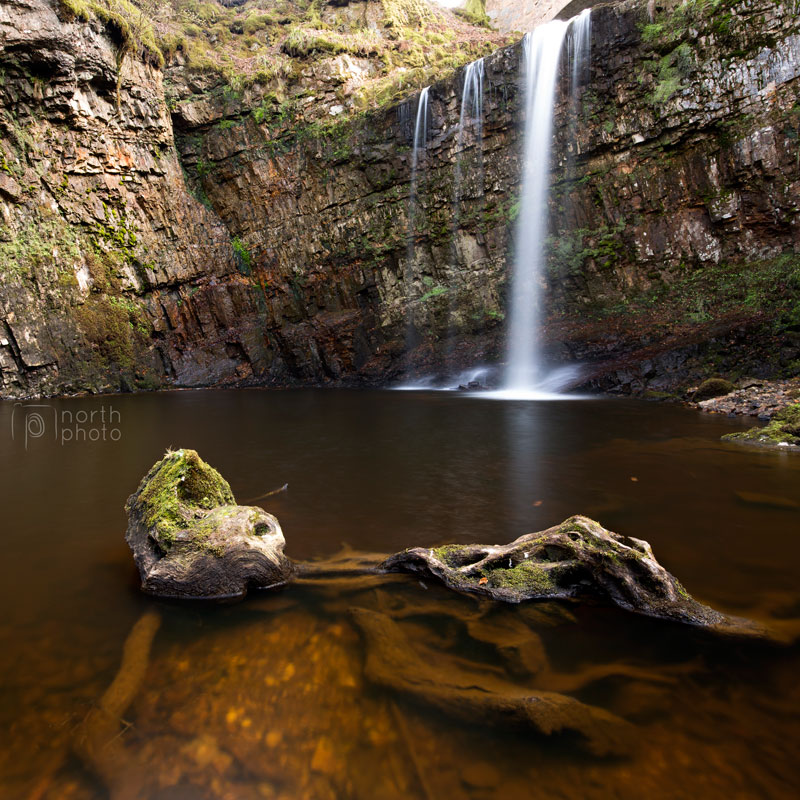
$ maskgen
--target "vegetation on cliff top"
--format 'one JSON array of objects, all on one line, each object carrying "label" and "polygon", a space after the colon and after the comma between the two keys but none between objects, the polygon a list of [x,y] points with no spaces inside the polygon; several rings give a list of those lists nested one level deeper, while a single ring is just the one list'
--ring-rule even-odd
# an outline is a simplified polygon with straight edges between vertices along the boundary
[{"label": "vegetation on cliff top", "polygon": [[374,103],[390,101],[438,78],[443,72],[460,66],[508,43],[508,38],[489,30],[482,0],[469,0],[458,15],[425,0],[371,0],[359,3],[322,0],[248,0],[235,6],[211,0],[58,0],[69,13],[81,19],[99,18],[119,36],[122,50],[191,72],[216,75],[235,92],[257,84],[266,98],[284,101],[290,86],[307,88],[320,73],[340,76],[338,92],[343,106],[361,110]]}]

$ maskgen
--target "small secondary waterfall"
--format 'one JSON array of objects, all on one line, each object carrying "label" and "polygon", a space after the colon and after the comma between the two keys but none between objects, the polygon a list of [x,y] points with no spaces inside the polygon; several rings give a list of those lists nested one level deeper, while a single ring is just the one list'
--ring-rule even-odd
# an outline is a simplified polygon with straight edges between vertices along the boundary
[{"label": "small secondary waterfall", "polygon": [[456,137],[456,157],[453,182],[451,223],[451,259],[454,269],[450,282],[448,318],[447,348],[445,370],[449,369],[452,359],[452,345],[456,338],[457,324],[456,313],[458,306],[457,280],[458,250],[458,234],[460,223],[461,202],[465,172],[470,175],[473,185],[477,186],[479,197],[483,196],[483,127],[484,59],[480,58],[468,64],[464,69],[459,121]]},{"label": "small secondary waterfall", "polygon": [[587,8],[577,16],[570,20],[569,39],[569,58],[571,66],[571,96],[574,103],[578,86],[588,81],[591,55],[591,9]]},{"label": "small secondary waterfall", "polygon": [[475,142],[482,152],[483,107],[484,59],[480,58],[464,67],[464,82],[462,92],[460,113],[457,137],[457,156],[454,181],[453,196],[454,215],[457,220],[460,209],[460,195],[463,172],[464,148],[465,136],[468,128],[472,128]]},{"label": "small secondary waterfall", "polygon": [[413,321],[410,309],[413,285],[413,267],[415,251],[418,170],[420,158],[424,153],[428,136],[428,103],[429,87],[425,87],[420,93],[418,101],[414,130],[411,169],[411,177],[409,195],[406,261],[404,276],[404,287],[406,306],[406,349],[407,355],[413,348]]},{"label": "small secondary waterfall", "polygon": [[588,10],[568,22],[555,20],[528,33],[523,41],[525,89],[525,118],[523,166],[519,212],[516,225],[516,250],[512,277],[505,390],[514,393],[530,393],[554,391],[559,387],[544,370],[539,339],[543,274],[545,263],[545,242],[548,231],[548,201],[555,94],[564,43],[571,25],[571,50],[574,55],[571,73],[573,87],[580,78],[581,65],[589,48],[590,14]]}]

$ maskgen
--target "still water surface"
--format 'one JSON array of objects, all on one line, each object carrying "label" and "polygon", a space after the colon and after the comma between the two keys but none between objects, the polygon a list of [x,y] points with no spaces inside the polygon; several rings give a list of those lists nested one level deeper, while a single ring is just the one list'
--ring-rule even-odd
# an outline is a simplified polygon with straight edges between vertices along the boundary
[{"label": "still water surface", "polygon": [[[376,552],[449,542],[503,542],[582,512],[620,533],[648,539],[660,561],[701,601],[787,629],[800,621],[800,456],[743,450],[719,443],[719,435],[750,424],[666,405],[602,399],[579,402],[500,402],[445,393],[251,390],[193,392],[51,401],[40,411],[0,402],[0,499],[2,506],[0,677],[3,692],[0,796],[12,798],[288,798],[777,798],[797,796],[800,720],[798,649],[719,641],[697,631],[611,609],[556,604],[494,605],[400,576],[381,582],[297,586],[225,607],[166,605],[140,595],[124,536],[124,500],[167,447],[193,447],[228,479],[240,503],[288,483],[289,489],[262,502],[281,521],[291,558],[324,558],[346,547]],[[527,692],[561,692],[633,724],[635,735],[613,757],[593,754],[580,734],[545,735],[435,708],[407,689],[418,663],[442,672],[442,683],[473,672]],[[109,786],[73,753],[81,723],[117,673],[124,641],[138,617],[155,607],[161,616],[146,676],[119,730],[130,769]],[[351,609],[366,609],[389,622],[409,671],[393,689],[364,667],[371,650]],[[42,426],[26,418],[40,412]]]}]

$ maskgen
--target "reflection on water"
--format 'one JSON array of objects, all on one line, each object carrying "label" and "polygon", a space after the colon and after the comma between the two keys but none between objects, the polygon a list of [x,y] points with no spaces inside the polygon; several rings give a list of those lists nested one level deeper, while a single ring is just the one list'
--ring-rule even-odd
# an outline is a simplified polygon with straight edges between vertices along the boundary
[{"label": "reflection on water", "polygon": [[[748,424],[666,406],[597,400],[580,403],[503,403],[438,393],[237,391],[54,401],[56,411],[114,407],[121,415],[119,442],[61,443],[47,435],[28,441],[10,435],[12,404],[0,404],[0,495],[3,511],[3,617],[0,628],[4,745],[0,762],[0,797],[49,798],[140,798],[257,798],[790,797],[798,782],[794,745],[800,728],[797,650],[716,640],[698,631],[609,609],[553,604],[499,606],[397,575],[376,581],[305,584],[229,607],[171,606],[140,596],[124,539],[124,499],[167,446],[193,446],[229,479],[238,498],[257,497],[288,482],[289,490],[264,501],[284,526],[289,556],[306,559],[337,552],[344,541],[358,549],[390,552],[410,545],[462,541],[502,542],[584,512],[613,530],[650,540],[659,559],[703,602],[791,627],[800,619],[798,493],[800,459],[783,454],[742,451],[718,443],[718,435]],[[127,768],[110,787],[73,754],[83,721],[116,675],[126,635],[143,612],[156,607],[163,618],[144,681],[118,727]],[[553,735],[487,710],[473,699],[452,700],[459,681],[484,686],[507,697],[566,695],[582,721]],[[616,755],[598,755],[585,720],[620,720],[608,730],[635,732]]]}]

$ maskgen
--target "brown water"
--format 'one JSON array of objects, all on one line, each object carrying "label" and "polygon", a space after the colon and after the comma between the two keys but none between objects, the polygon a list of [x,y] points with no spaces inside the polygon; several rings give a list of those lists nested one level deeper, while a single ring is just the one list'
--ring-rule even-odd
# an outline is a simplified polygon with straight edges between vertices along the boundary
[{"label": "brown water", "polygon": [[[42,410],[0,402],[0,499],[2,503],[0,662],[3,695],[0,794],[2,798],[92,798],[113,797],[170,798],[680,798],[775,798],[796,796],[800,706],[798,649],[717,640],[698,631],[609,609],[549,604],[498,606],[400,576],[376,582],[296,586],[227,607],[163,605],[140,595],[125,539],[123,501],[166,447],[193,447],[228,478],[240,503],[287,483],[290,489],[264,503],[282,522],[289,556],[304,559],[334,554],[345,543],[358,550],[389,552],[413,545],[476,541],[502,542],[583,512],[615,531],[650,540],[659,559],[701,601],[788,630],[800,621],[800,456],[744,450],[718,443],[719,435],[749,424],[664,405],[604,400],[538,403],[504,402],[448,394],[253,390],[51,401]],[[443,685],[470,674],[524,691],[563,693],[633,724],[621,755],[595,756],[580,733],[546,735],[429,704],[408,688],[418,674],[438,672]],[[145,678],[119,729],[126,774],[103,780],[74,753],[82,722],[115,676],[126,637],[139,616],[156,607],[162,618]],[[364,668],[370,649],[350,609],[368,609],[390,624],[405,665],[397,668],[398,686]],[[106,441],[73,441],[83,434],[102,438],[102,408],[106,408]],[[75,422],[78,412],[94,412],[95,422]]]}]

